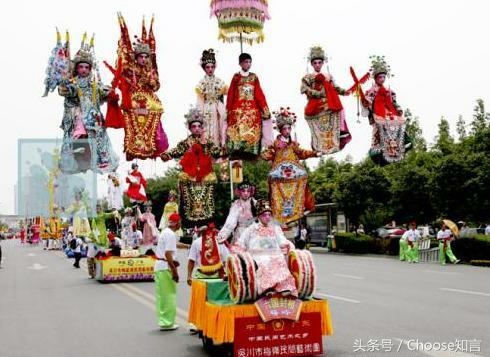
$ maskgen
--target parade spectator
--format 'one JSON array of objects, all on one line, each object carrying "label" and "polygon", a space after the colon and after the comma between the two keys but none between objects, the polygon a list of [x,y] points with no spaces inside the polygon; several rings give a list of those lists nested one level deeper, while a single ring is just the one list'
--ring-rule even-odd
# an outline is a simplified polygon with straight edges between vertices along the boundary
[{"label": "parade spectator", "polygon": [[180,217],[178,213],[173,213],[169,218],[167,226],[162,232],[158,240],[156,251],[156,256],[157,260],[154,267],[155,277],[156,308],[158,323],[161,331],[177,330],[179,326],[175,323],[177,306],[176,305],[176,290],[179,277],[177,268],[179,265],[175,259],[176,255],[178,237],[175,232],[180,228]]}]

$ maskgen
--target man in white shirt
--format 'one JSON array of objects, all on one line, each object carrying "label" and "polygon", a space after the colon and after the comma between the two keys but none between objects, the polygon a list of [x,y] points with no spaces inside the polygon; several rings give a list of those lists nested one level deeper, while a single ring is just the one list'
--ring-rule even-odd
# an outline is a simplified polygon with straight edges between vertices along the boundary
[{"label": "man in white shirt", "polygon": [[403,234],[402,238],[405,237],[408,245],[406,253],[406,258],[409,263],[419,263],[419,258],[418,241],[421,239],[420,232],[417,230],[415,222],[411,222],[409,230],[408,230]]},{"label": "man in white shirt", "polygon": [[[212,278],[219,278],[219,270],[223,267],[229,252],[224,243],[218,244],[217,239],[217,232],[213,226],[206,227],[206,228],[198,238],[194,240],[190,248],[189,255],[188,254],[187,282],[190,287],[193,278],[201,279]],[[203,235],[206,240],[206,244],[207,248],[217,254],[205,254],[209,258],[204,258],[207,260],[204,265],[202,261],[203,251],[202,249]],[[215,264],[215,260],[220,262],[219,266]],[[211,269],[209,269],[211,265],[216,265]],[[217,249],[213,249],[215,245]]]},{"label": "man in white shirt", "polygon": [[162,232],[158,239],[156,250],[156,256],[157,260],[154,267],[155,277],[156,307],[158,323],[162,331],[176,330],[178,326],[175,322],[177,309],[176,300],[176,289],[179,278],[177,268],[179,264],[175,259],[176,255],[178,237],[175,232],[180,228],[180,217],[178,213],[173,213],[168,219],[168,226]]},{"label": "man in white shirt", "polygon": [[439,260],[441,265],[446,265],[446,255],[452,263],[456,264],[460,261],[454,255],[451,249],[450,242],[451,242],[452,234],[451,230],[447,228],[444,221],[441,226],[441,230],[437,234],[437,238],[439,242]]}]

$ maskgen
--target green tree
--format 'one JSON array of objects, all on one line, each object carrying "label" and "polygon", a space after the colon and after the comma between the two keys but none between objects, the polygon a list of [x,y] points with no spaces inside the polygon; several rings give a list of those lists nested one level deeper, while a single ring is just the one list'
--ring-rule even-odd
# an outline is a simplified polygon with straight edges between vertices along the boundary
[{"label": "green tree", "polygon": [[442,116],[438,125],[438,134],[435,139],[435,143],[434,148],[443,154],[450,154],[453,148],[454,140],[450,133],[450,129],[449,122]]},{"label": "green tree", "polygon": [[427,150],[427,144],[422,134],[422,129],[420,128],[419,117],[415,116],[411,113],[410,109],[407,108],[404,113],[406,121],[406,132],[412,141],[413,151],[418,151],[422,150],[423,151]]},{"label": "green tree", "polygon": [[474,108],[473,120],[471,124],[472,134],[476,134],[481,132],[490,126],[490,113],[485,111],[485,105],[483,99],[477,99],[476,104]]},{"label": "green tree", "polygon": [[458,119],[456,125],[458,137],[459,142],[462,142],[467,136],[466,128],[466,124],[464,119],[462,115],[460,114],[458,117]]}]

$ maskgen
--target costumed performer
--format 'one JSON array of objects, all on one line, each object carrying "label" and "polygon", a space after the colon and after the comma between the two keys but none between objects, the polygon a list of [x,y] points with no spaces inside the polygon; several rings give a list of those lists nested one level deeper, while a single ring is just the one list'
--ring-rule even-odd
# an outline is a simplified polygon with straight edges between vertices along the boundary
[{"label": "costumed performer", "polygon": [[384,86],[387,77],[389,77],[391,69],[385,60],[384,56],[371,56],[371,74],[374,79],[374,84],[365,94],[364,100],[362,100],[363,110],[362,112],[363,116],[367,116],[372,127],[372,139],[369,154],[371,158],[374,162],[382,165],[400,161],[404,158],[406,152],[411,146],[410,140],[406,134],[405,128],[406,122],[403,115],[403,111],[396,101],[396,96],[394,91]]},{"label": "costumed performer", "polygon": [[300,219],[307,213],[315,209],[315,205],[314,198],[307,184],[308,174],[306,169],[300,161],[308,158],[321,156],[322,153],[303,149],[300,148],[298,143],[291,138],[291,131],[296,119],[296,115],[290,111],[289,108],[281,108],[278,112],[274,112],[277,128],[280,133],[270,147],[261,154],[263,159],[272,162],[272,167],[268,176],[270,200],[271,198],[273,217],[282,225]]},{"label": "costumed performer", "polygon": [[226,95],[228,88],[224,81],[215,76],[216,62],[215,54],[213,49],[203,51],[200,63],[206,75],[201,79],[196,87],[197,99],[197,107],[202,111],[204,118],[204,137],[222,147],[226,145],[226,132],[227,128],[226,113],[226,109],[224,103],[224,95]]},{"label": "costumed performer", "polygon": [[437,234],[437,239],[439,242],[439,261],[441,265],[446,265],[446,257],[449,258],[450,262],[454,264],[458,264],[460,260],[456,258],[452,251],[451,246],[451,242],[453,234],[449,228],[448,229],[444,221],[441,226],[441,230]]},{"label": "costumed performer", "polygon": [[113,115],[108,116],[109,126],[117,128],[124,127],[125,134],[124,143],[124,151],[128,161],[137,158],[141,159],[156,158],[169,147],[167,136],[163,129],[160,119],[164,111],[162,104],[156,93],[160,87],[159,77],[156,58],[156,42],[153,30],[153,17],[148,34],[146,29],[144,19],[142,24],[141,37],[132,42],[124,19],[121,14],[118,14],[120,29],[120,38],[118,42],[118,55],[117,64],[115,69],[107,65],[115,75],[112,84],[121,90],[122,96],[120,107],[122,111],[123,123],[121,123],[120,111],[117,103],[108,103],[116,107],[111,109]]},{"label": "costumed performer", "polygon": [[147,182],[143,175],[138,169],[139,167],[137,163],[132,163],[131,168],[132,170],[127,173],[126,181],[129,185],[126,194],[129,198],[131,203],[135,203],[140,205],[147,200],[146,191]]},{"label": "costumed performer", "polygon": [[191,107],[189,111],[185,116],[188,128],[191,133],[185,140],[179,142],[176,147],[167,151],[161,155],[162,161],[167,161],[173,158],[181,158],[179,162],[183,170],[179,175],[179,192],[181,208],[185,219],[185,224],[196,225],[201,225],[209,220],[213,217],[215,211],[214,198],[214,188],[217,178],[213,170],[212,162],[212,158],[218,158],[225,155],[225,149],[219,147],[214,143],[208,140],[202,138],[203,125],[204,119],[201,111],[197,108]]},{"label": "costumed performer", "polygon": [[95,258],[101,249],[108,248],[109,244],[107,231],[106,224],[106,220],[112,217],[120,219],[120,216],[118,211],[114,209],[112,212],[107,213],[103,212],[101,204],[96,204],[96,216],[92,218],[91,232],[90,236],[86,238],[87,244],[87,266],[89,278],[95,278]]},{"label": "costumed performer", "polygon": [[[84,34],[80,48],[72,60],[70,61],[68,33],[66,43],[61,46],[61,36],[57,32],[58,38],[57,44],[50,59],[45,80],[46,88],[45,96],[57,87],[60,95],[64,97],[64,112],[61,127],[64,133],[61,149],[59,166],[61,171],[69,174],[83,172],[90,169],[100,173],[111,172],[117,169],[119,160],[112,149],[111,143],[106,131],[105,120],[100,107],[110,96],[114,97],[118,95],[101,82],[94,50],[94,37],[88,43],[86,34]],[[86,139],[89,143],[76,141]],[[94,148],[96,153],[91,153]]]},{"label": "costumed performer", "polygon": [[295,281],[289,269],[285,259],[284,252],[294,249],[294,245],[289,241],[285,237],[280,226],[272,223],[272,208],[268,200],[258,200],[257,205],[257,210],[258,220],[249,226],[242,234],[237,243],[238,247],[243,249],[251,254],[257,266],[256,277],[259,295],[271,292],[276,292],[298,296]]},{"label": "costumed performer", "polygon": [[235,244],[243,231],[254,222],[256,201],[253,197],[255,192],[256,187],[245,181],[244,181],[238,185],[235,192],[239,198],[232,203],[231,207],[225,223],[218,234],[218,239],[220,243],[225,242],[231,235],[231,244]]},{"label": "costumed performer", "polygon": [[272,131],[272,126],[270,122],[270,114],[265,96],[263,92],[257,75],[249,71],[252,64],[252,58],[250,54],[242,52],[239,56],[239,63],[241,70],[233,76],[228,92],[226,105],[228,126],[227,131],[227,149],[231,159],[257,159],[261,151],[261,147],[270,146]]},{"label": "costumed performer", "polygon": [[308,58],[315,72],[306,74],[302,79],[301,84],[301,93],[307,95],[307,104],[305,108],[305,117],[310,129],[313,150],[322,152],[324,154],[332,154],[341,150],[352,139],[346,123],[345,114],[339,95],[348,95],[345,90],[335,85],[332,76],[321,71],[325,61],[327,60],[324,50],[319,46],[310,47],[310,52]]},{"label": "costumed performer", "polygon": [[109,173],[107,182],[108,184],[108,205],[110,209],[114,209],[119,210],[123,207],[123,199],[122,188],[121,183],[116,173]]},{"label": "costumed performer", "polygon": [[137,206],[137,217],[139,221],[143,223],[142,240],[140,250],[142,254],[145,254],[148,249],[152,249],[158,237],[159,233],[156,226],[156,221],[155,216],[152,212],[152,205],[150,201],[147,201],[144,205],[145,212],[143,214]]}]

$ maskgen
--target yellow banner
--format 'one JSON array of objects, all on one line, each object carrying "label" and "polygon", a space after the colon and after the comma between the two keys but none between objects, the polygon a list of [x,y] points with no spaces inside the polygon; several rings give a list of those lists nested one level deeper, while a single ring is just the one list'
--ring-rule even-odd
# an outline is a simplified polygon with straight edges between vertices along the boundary
[{"label": "yellow banner", "polygon": [[129,258],[112,257],[102,260],[96,260],[96,276],[97,280],[108,281],[119,281],[142,280],[153,280],[154,274],[153,267],[154,269],[155,259],[149,257]]}]

